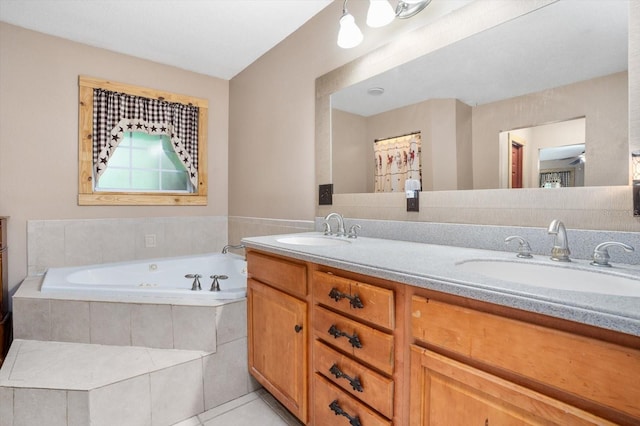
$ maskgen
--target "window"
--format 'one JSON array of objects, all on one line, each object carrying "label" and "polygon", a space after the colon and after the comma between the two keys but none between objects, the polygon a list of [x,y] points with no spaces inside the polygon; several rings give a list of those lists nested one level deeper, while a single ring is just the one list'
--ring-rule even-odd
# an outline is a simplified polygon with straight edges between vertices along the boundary
[{"label": "window", "polygon": [[207,205],[206,137],[208,105],[206,100],[80,76],[79,167],[79,193],[78,204],[83,205]]},{"label": "window", "polygon": [[168,135],[151,135],[141,132],[130,132],[126,133],[124,138],[119,144],[112,155],[106,168],[96,185],[96,191],[137,191],[178,192],[190,193],[195,191],[189,179],[188,173],[172,146]]}]

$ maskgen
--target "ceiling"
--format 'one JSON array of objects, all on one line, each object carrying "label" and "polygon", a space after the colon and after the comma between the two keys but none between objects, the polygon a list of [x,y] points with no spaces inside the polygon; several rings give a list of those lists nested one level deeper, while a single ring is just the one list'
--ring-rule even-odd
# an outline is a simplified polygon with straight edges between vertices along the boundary
[{"label": "ceiling", "polygon": [[300,27],[313,16],[330,4],[331,0],[116,0],[0,0],[0,21],[70,40],[224,79],[229,80]]},{"label": "ceiling", "polygon": [[[332,94],[331,101],[333,108],[364,116],[369,116],[430,99],[458,99],[469,105],[474,106],[535,92],[626,70],[628,59],[628,0],[563,0],[433,52],[418,59]],[[371,87],[385,88],[381,96],[372,96],[366,93]]]}]

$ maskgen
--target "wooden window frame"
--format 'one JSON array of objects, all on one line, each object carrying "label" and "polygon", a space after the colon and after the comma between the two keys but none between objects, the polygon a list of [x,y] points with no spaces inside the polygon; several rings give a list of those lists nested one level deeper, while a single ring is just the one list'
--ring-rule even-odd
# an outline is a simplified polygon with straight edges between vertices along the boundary
[{"label": "wooden window frame", "polygon": [[[78,168],[79,172],[78,205],[207,205],[207,134],[208,100],[185,95],[178,94],[90,77],[79,76],[79,147]],[[94,191],[93,154],[93,91],[96,87],[107,90],[136,96],[194,105],[199,108],[198,121],[198,187],[195,193],[120,192]]]}]

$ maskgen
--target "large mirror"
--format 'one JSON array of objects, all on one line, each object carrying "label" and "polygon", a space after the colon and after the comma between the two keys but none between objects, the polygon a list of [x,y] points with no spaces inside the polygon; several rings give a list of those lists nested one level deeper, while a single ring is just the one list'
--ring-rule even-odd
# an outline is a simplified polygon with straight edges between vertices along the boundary
[{"label": "large mirror", "polygon": [[[628,106],[628,1],[591,0],[587,1],[561,0],[461,39],[413,60],[335,91],[330,96],[331,179],[336,193],[376,192],[375,178],[374,141],[417,132],[421,135],[422,190],[485,189],[522,187],[597,186],[627,185],[629,177]],[[536,143],[520,142],[525,174],[519,185],[512,180],[513,164],[512,143],[526,130],[538,126],[545,129]],[[560,175],[543,174],[562,168],[557,164],[542,164],[541,154],[559,159],[567,150],[573,156],[576,150],[580,151],[569,162],[575,169],[575,175],[553,184],[548,183]],[[578,123],[579,128],[569,135],[550,132],[559,123]],[[555,153],[543,149],[558,148]]]}]

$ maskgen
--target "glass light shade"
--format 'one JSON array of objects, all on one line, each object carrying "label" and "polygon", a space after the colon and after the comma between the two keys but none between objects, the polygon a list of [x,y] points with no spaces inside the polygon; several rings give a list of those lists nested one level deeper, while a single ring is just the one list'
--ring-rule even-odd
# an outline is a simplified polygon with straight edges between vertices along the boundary
[{"label": "glass light shade", "polygon": [[388,24],[393,21],[395,17],[395,13],[390,3],[386,0],[370,0],[370,5],[368,11],[366,24],[370,27],[376,28],[384,26]]},{"label": "glass light shade", "polygon": [[350,13],[345,13],[340,20],[340,28],[337,43],[339,47],[344,48],[351,48],[356,46],[360,44],[363,39],[363,35],[361,31],[355,23],[354,17]]}]

